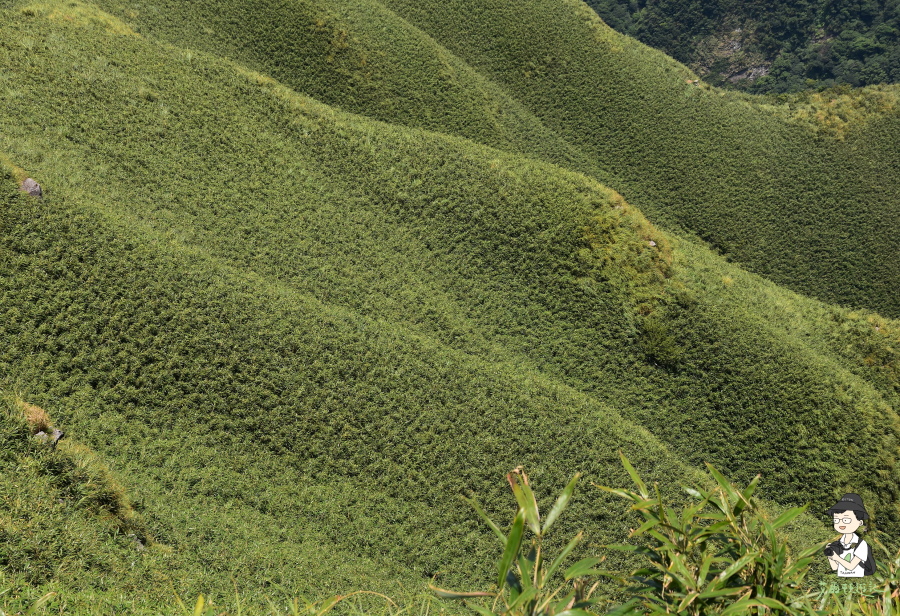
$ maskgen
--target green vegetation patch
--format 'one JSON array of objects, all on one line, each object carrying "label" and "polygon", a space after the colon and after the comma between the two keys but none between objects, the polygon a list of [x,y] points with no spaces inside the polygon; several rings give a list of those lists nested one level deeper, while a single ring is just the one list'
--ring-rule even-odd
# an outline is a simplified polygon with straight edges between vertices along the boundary
[{"label": "green vegetation patch", "polygon": [[[1,88],[0,149],[46,189],[43,201],[23,195],[10,178],[0,193],[0,370],[113,473],[152,538],[172,552],[108,558],[110,573],[81,567],[82,588],[118,588],[147,603],[233,590],[232,576],[253,605],[300,591],[318,597],[365,588],[390,594],[397,584],[477,587],[494,577],[489,568],[475,570],[496,543],[457,496],[476,493],[493,519],[506,519],[510,502],[498,479],[521,464],[544,486],[563,486],[577,470],[591,481],[620,485],[619,448],[673,499],[706,459],[740,480],[761,473],[777,488],[765,496],[781,505],[825,501],[854,486],[888,530],[900,528],[896,503],[896,386],[891,377],[893,339],[852,321],[847,311],[797,296],[649,223],[630,201],[586,174],[461,137],[391,124],[338,110],[232,60],[158,41],[137,24],[138,38],[9,11],[0,22],[0,61],[11,76]],[[623,537],[635,521],[604,497],[576,494],[560,538],[585,529],[584,553]],[[104,531],[102,514],[89,518],[102,544],[117,545],[116,526]],[[807,518],[795,542],[808,543],[819,523]],[[691,105],[713,95],[678,83]],[[861,129],[890,133],[886,116]],[[889,332],[897,332],[895,322],[868,314]],[[102,481],[97,466],[78,482]],[[49,576],[50,583],[75,584],[72,576]],[[590,35],[617,38],[592,22]],[[862,446],[876,442],[877,454],[864,456]]]},{"label": "green vegetation patch", "polygon": [[336,3],[306,1],[290,7],[170,2],[160,6],[109,0],[99,5],[156,38],[237,60],[327,104],[383,121],[444,132],[555,163],[588,174],[619,192],[655,223],[692,232],[712,244],[722,254],[787,287],[829,301],[898,316],[897,295],[889,292],[900,283],[900,273],[890,240],[899,225],[894,205],[899,191],[893,166],[898,120],[892,94],[876,90],[848,100],[838,91],[783,104],[768,98],[741,101],[698,83],[695,74],[670,58],[610,29],[585,4],[541,2],[512,6],[502,2],[445,1],[438,6],[402,0],[380,3],[358,0]]},{"label": "green vegetation patch", "polygon": [[29,4],[19,9],[24,16],[36,16],[60,22],[64,24],[67,22],[75,26],[100,27],[115,34],[137,36],[137,33],[126,24],[114,16],[99,9],[96,5],[72,0],[52,0]]}]

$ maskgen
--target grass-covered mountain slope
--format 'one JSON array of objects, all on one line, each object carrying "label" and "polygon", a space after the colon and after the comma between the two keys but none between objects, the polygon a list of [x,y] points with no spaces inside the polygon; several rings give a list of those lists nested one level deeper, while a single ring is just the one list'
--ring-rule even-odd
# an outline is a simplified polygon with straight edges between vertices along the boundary
[{"label": "grass-covered mountain slope", "polygon": [[[140,503],[150,533],[172,553],[133,553],[114,578],[122,590],[148,602],[164,600],[172,583],[180,594],[226,593],[232,576],[251,597],[299,591],[319,596],[360,587],[395,593],[398,580],[412,589],[438,571],[450,583],[472,583],[472,564],[492,557],[494,543],[455,495],[475,490],[498,518],[510,507],[498,481],[511,464],[538,469],[548,483],[582,467],[591,477],[626,481],[614,468],[618,447],[637,457],[652,452],[646,463],[669,488],[697,477],[652,436],[593,399],[542,375],[513,354],[491,355],[492,363],[450,347],[412,329],[325,302],[273,277],[233,267],[164,233],[141,233],[141,223],[129,217],[116,222],[102,206],[46,208],[18,195],[5,204],[8,268],[4,273],[4,338],[12,340],[3,367],[43,401],[74,436],[88,440],[111,461]],[[86,566],[45,576],[65,584],[64,592],[100,584],[104,572]],[[580,526],[596,507],[614,511],[612,502],[589,497],[581,502]],[[615,515],[606,523],[620,530],[595,528],[598,538],[623,532],[627,520]],[[30,290],[27,304],[13,300],[24,285]],[[340,216],[339,208],[321,212]]]},{"label": "grass-covered mountain slope", "polygon": [[129,573],[122,565],[140,551],[165,552],[166,548],[155,542],[123,488],[110,470],[93,451],[69,437],[54,443],[37,439],[52,423],[46,411],[5,392],[0,423],[2,438],[2,474],[0,478],[0,497],[3,503],[0,519],[0,562],[5,573],[12,572],[25,583],[38,584],[55,577],[78,580],[87,569],[116,579],[119,594],[134,591],[134,580],[123,583]]},{"label": "grass-covered mountain slope", "polygon": [[436,3],[401,0],[307,1],[284,4],[164,1],[150,4],[127,0],[103,0],[98,4],[142,33],[183,46],[233,58],[325,103],[381,120],[468,137],[485,144],[538,157],[589,174],[615,189],[656,221],[697,234],[728,257],[792,289],[836,303],[870,309],[900,317],[900,300],[894,290],[900,283],[900,270],[892,241],[900,226],[897,210],[900,125],[896,86],[865,92],[847,104],[821,95],[776,106],[723,94],[692,82],[697,76],[668,57],[610,29],[581,1],[512,3],[499,0],[458,0]]},{"label": "grass-covered mountain slope", "polygon": [[[523,122],[539,131],[522,137],[510,123],[508,142],[406,126],[408,120],[348,113],[233,60],[176,45],[91,3],[12,5],[0,13],[0,151],[5,169],[0,202],[0,366],[5,390],[43,408],[120,483],[149,540],[145,551],[120,536],[89,503],[52,491],[48,523],[28,536],[39,543],[57,538],[63,512],[77,511],[80,549],[50,557],[34,574],[22,571],[29,542],[12,542],[0,565],[32,586],[55,584],[81,604],[153,609],[173,596],[231,592],[233,577],[250,602],[297,592],[317,596],[363,588],[385,592],[420,587],[435,573],[443,586],[489,586],[497,542],[457,495],[475,492],[495,519],[508,519],[511,506],[502,475],[520,464],[551,494],[580,469],[586,477],[569,519],[559,525],[560,541],[584,527],[587,552],[624,537],[634,521],[619,503],[587,484],[627,485],[616,450],[635,461],[643,476],[675,496],[708,460],[739,482],[763,472],[765,497],[778,506],[811,502],[816,512],[846,490],[861,493],[884,529],[900,531],[900,510],[896,509],[900,326],[896,320],[822,304],[740,269],[697,242],[656,229],[631,202],[561,157],[570,143],[563,129],[521,105]],[[59,468],[38,465],[66,451],[40,449],[13,411],[2,433],[15,455],[2,458],[4,482],[24,464],[51,483]],[[798,546],[824,532],[809,516],[793,531]],[[515,109],[516,102],[473,70],[470,81]],[[43,184],[42,201],[22,194],[15,186],[26,174]],[[0,515],[19,536],[27,535],[5,499]],[[556,135],[559,150],[540,151],[542,129]],[[726,102],[751,117],[776,118],[757,109]],[[778,119],[785,134],[807,135]]]}]

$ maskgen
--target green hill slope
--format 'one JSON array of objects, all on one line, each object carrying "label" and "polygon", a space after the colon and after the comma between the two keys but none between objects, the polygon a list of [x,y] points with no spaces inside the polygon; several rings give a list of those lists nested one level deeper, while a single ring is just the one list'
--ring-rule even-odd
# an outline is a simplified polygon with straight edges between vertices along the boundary
[{"label": "green hill slope", "polygon": [[[436,571],[449,583],[470,584],[473,561],[493,558],[493,542],[454,494],[476,491],[496,516],[509,508],[498,478],[522,462],[549,484],[563,480],[579,467],[595,478],[626,480],[613,470],[618,447],[633,455],[654,450],[655,475],[671,486],[695,476],[647,433],[622,420],[615,411],[529,368],[529,362],[481,335],[439,287],[440,278],[420,269],[436,257],[380,205],[344,193],[346,180],[334,172],[350,139],[385,139],[376,152],[420,142],[423,136],[342,116],[306,98],[272,99],[273,89],[229,65],[96,28],[14,15],[2,39],[25,42],[2,60],[22,80],[15,109],[28,113],[3,115],[3,148],[43,182],[48,198],[35,202],[6,181],[3,211],[3,373],[51,412],[61,425],[108,459],[140,506],[151,535],[173,553],[131,553],[104,569],[62,556],[62,567],[27,578],[32,583],[56,580],[68,590],[102,588],[105,575],[120,592],[151,602],[165,600],[171,582],[179,594],[229,591],[231,575],[255,599],[279,586],[316,595],[359,588],[394,591],[399,580],[413,588]],[[547,187],[533,174],[537,200],[579,195],[600,205],[610,194],[601,188],[558,180]],[[447,149],[447,164],[490,170],[491,159],[464,142],[429,136],[435,147]],[[100,51],[118,59],[118,70],[100,58],[99,70],[83,73]],[[212,87],[189,97],[200,69]],[[25,548],[16,544],[5,564],[15,569]],[[97,102],[90,106],[60,104],[87,95]],[[562,211],[560,233],[579,229]],[[467,189],[446,203],[450,209],[463,205]],[[619,520],[603,536],[621,533],[627,521]],[[582,520],[599,501],[581,502]],[[197,202],[198,187],[209,192],[206,203]],[[610,232],[634,236],[628,227]]]},{"label": "green hill slope", "polygon": [[[900,275],[890,239],[900,224],[897,211],[898,177],[894,161],[898,160],[898,108],[895,103],[887,116],[873,119],[869,131],[858,131],[844,143],[829,139],[822,140],[751,105],[742,104],[717,92],[684,82],[692,76],[680,65],[605,26],[581,2],[521,4],[488,3],[476,19],[461,19],[486,3],[458,1],[433,9],[421,3],[392,0],[387,4],[502,86],[553,129],[597,161],[612,178],[611,185],[655,220],[692,230],[736,260],[786,286],[827,300],[873,308],[898,317],[898,296],[887,289],[896,288]],[[504,40],[502,48],[490,42]]]},{"label": "green hill slope", "polygon": [[[887,530],[900,530],[896,500],[900,325],[873,314],[853,313],[798,296],[727,263],[698,244],[657,231],[629,203],[588,175],[461,137],[388,124],[337,110],[229,61],[156,41],[91,5],[70,3],[2,11],[0,61],[3,69],[0,153],[46,188],[42,202],[20,194],[11,178],[4,181],[0,209],[0,372],[115,471],[160,549],[143,551],[104,534],[84,549],[117,552],[111,572],[67,556],[28,581],[60,583],[90,603],[93,590],[122,588],[149,607],[177,593],[228,592],[234,575],[253,601],[297,590],[317,596],[362,588],[393,592],[398,581],[413,588],[438,571],[445,586],[488,585],[496,546],[457,494],[477,493],[495,518],[506,519],[510,503],[501,483],[503,473],[522,463],[541,486],[561,486],[578,469],[600,484],[628,484],[615,452],[621,449],[670,494],[700,479],[695,467],[708,459],[739,481],[764,473],[764,496],[781,505],[813,502],[816,510],[845,490],[859,491]],[[584,527],[595,545],[622,539],[631,522],[619,504],[585,488],[559,536]],[[823,530],[809,517],[795,535],[801,543]],[[28,434],[19,430],[10,439],[26,459]]]},{"label": "green hill slope", "polygon": [[[890,291],[900,283],[900,270],[891,240],[900,226],[896,209],[898,141],[896,87],[891,88],[887,112],[864,97],[855,104],[874,110],[866,128],[850,131],[843,140],[823,137],[802,122],[785,121],[785,113],[689,83],[695,75],[662,54],[609,29],[581,2],[517,4],[463,0],[435,5],[405,0],[234,4],[163,2],[150,7],[121,0],[103,0],[100,5],[152,36],[237,59],[331,105],[382,120],[466,136],[486,144],[539,157],[591,175],[614,188],[658,222],[697,234],[725,255],[787,287],[830,301],[900,316],[900,299]],[[825,103],[817,109],[828,117],[830,107]]]},{"label": "green hill slope", "polygon": [[[132,552],[109,571],[81,563],[28,579],[33,583],[58,579],[66,590],[90,588],[108,575],[122,592],[151,603],[165,599],[170,581],[180,594],[227,593],[232,575],[251,598],[282,591],[321,595],[363,588],[395,593],[398,580],[413,589],[436,571],[451,584],[485,583],[491,572],[486,566],[473,581],[472,564],[493,558],[493,542],[455,495],[476,491],[496,517],[505,515],[509,505],[497,479],[513,466],[524,463],[549,484],[580,468],[593,478],[623,482],[625,477],[615,469],[618,447],[636,457],[652,452],[645,466],[672,491],[679,482],[698,479],[651,437],[593,399],[543,377],[514,356],[494,355],[491,364],[387,321],[328,304],[274,279],[233,268],[123,213],[76,195],[49,209],[18,196],[4,203],[4,369],[56,415],[60,424],[112,461],[141,508],[151,534],[173,554]],[[584,525],[595,506],[612,510],[615,504],[590,497],[580,503],[578,525]],[[591,530],[597,539],[619,535],[627,528],[627,517]]]}]

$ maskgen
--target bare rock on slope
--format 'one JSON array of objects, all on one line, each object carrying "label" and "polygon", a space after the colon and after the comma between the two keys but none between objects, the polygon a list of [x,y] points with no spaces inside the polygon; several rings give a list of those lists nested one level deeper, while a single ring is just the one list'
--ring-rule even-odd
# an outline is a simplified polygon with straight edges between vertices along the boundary
[{"label": "bare rock on slope", "polygon": [[43,431],[38,432],[33,436],[40,442],[46,444],[48,443],[55,447],[59,440],[63,438],[65,434],[65,432],[55,427],[50,434]]},{"label": "bare rock on slope", "polygon": [[30,178],[26,178],[20,185],[20,190],[27,193],[32,196],[37,197],[42,197],[42,190],[40,186],[34,179]]}]

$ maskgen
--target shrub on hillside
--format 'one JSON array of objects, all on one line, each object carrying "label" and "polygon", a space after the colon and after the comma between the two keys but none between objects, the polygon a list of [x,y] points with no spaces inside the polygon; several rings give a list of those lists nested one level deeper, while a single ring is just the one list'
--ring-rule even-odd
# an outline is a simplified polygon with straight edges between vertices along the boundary
[{"label": "shrub on hillside", "polygon": [[659,365],[671,368],[676,366],[683,353],[669,327],[662,318],[654,314],[642,319],[639,342],[649,360]]},{"label": "shrub on hillside", "polygon": [[17,404],[22,411],[26,421],[33,432],[37,433],[41,431],[48,432],[52,426],[49,416],[45,410],[35,405],[27,403],[21,400],[16,400]]},{"label": "shrub on hillside", "polygon": [[653,496],[626,457],[620,454],[624,466],[639,488],[637,492],[598,486],[602,489],[632,501],[632,508],[644,516],[645,522],[631,533],[631,537],[650,536],[649,545],[620,544],[607,547],[645,555],[651,563],[626,577],[605,573],[626,585],[633,596],[629,601],[613,610],[612,614],[735,614],[804,611],[809,607],[809,594],[804,594],[801,588],[813,557],[825,546],[817,544],[792,557],[778,531],[805,511],[806,507],[791,508],[771,521],[752,498],[759,479],[759,475],[742,491],[730,483],[712,465],[706,464],[718,485],[715,490],[686,489],[700,501],[679,514],[664,504],[656,485]]},{"label": "shrub on hillside", "polygon": [[882,616],[900,611],[900,551],[892,555],[876,536],[870,539],[887,557],[877,559],[877,573],[863,581],[834,579],[830,582],[822,582],[820,591],[814,593],[806,579],[810,564],[825,545],[820,542],[792,557],[777,531],[799,516],[807,507],[790,508],[771,521],[753,498],[759,475],[743,491],[727,480],[712,465],[706,464],[718,485],[714,490],[686,489],[700,501],[679,514],[663,503],[657,486],[653,496],[625,456],[620,454],[624,465],[638,487],[638,492],[596,486],[632,501],[632,509],[644,517],[645,523],[631,533],[631,537],[650,536],[649,545],[621,544],[607,547],[645,555],[651,563],[625,577],[608,571],[603,573],[625,585],[632,598],[607,614],[618,616],[629,614],[685,614],[710,615],[783,613],[801,615]]}]

